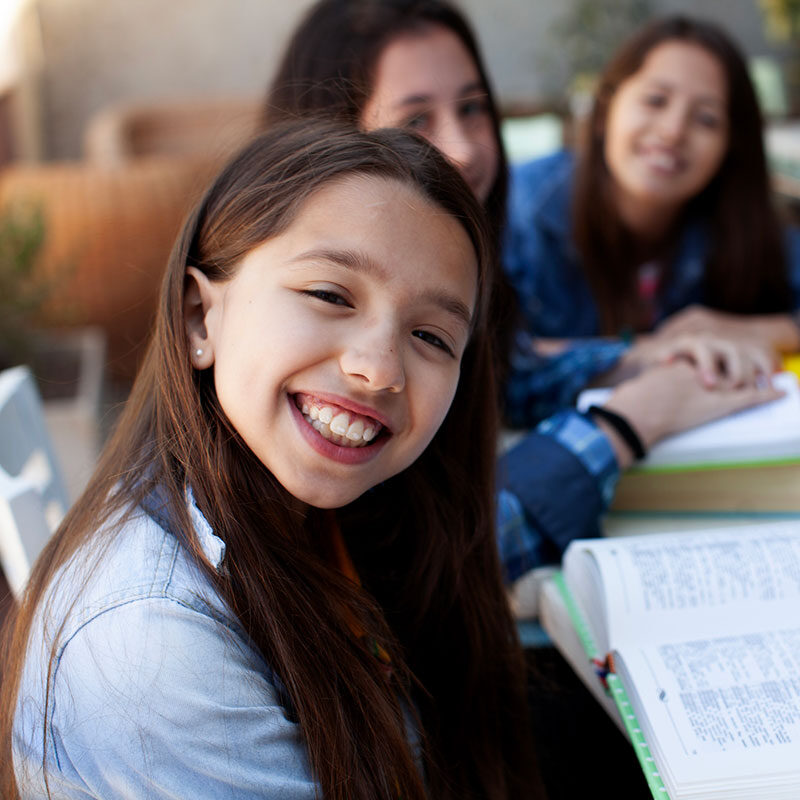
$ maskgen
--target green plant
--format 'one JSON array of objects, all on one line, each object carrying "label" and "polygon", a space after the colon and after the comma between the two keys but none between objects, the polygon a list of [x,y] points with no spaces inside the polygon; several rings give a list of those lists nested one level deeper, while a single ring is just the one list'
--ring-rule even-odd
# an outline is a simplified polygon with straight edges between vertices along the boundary
[{"label": "green plant", "polygon": [[800,31],[800,0],[758,0],[766,25],[766,32],[775,40],[785,42],[795,42]]},{"label": "green plant", "polygon": [[572,0],[565,9],[551,24],[548,37],[549,47],[542,57],[552,73],[554,64],[559,64],[566,69],[566,83],[560,90],[566,89],[591,90],[590,82],[600,71],[622,41],[651,16],[652,10],[650,0],[606,0],[600,3],[595,0]]},{"label": "green plant", "polygon": [[44,216],[40,207],[33,205],[26,205],[8,209],[0,213],[0,366],[4,367],[27,361],[32,352],[36,315],[51,288],[50,283],[35,271],[35,264],[44,242],[45,230]]}]

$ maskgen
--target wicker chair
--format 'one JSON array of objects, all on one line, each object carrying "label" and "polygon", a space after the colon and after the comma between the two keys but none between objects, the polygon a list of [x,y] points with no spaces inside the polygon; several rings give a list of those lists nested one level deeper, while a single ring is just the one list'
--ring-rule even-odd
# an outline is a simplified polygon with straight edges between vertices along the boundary
[{"label": "wicker chair", "polygon": [[115,168],[80,162],[11,165],[0,171],[0,211],[21,204],[40,206],[45,216],[45,240],[37,268],[51,290],[41,314],[41,323],[48,326],[99,325],[107,334],[109,377],[125,383],[133,378],[151,326],[161,275],[182,220],[219,166],[218,159],[194,157],[137,158]]},{"label": "wicker chair", "polygon": [[213,98],[209,99],[151,103],[125,103],[107,107],[95,115],[87,125],[84,137],[84,157],[92,163],[112,166],[126,163],[139,158],[151,156],[194,156],[224,158],[245,142],[257,129],[260,110],[259,102],[251,98]]}]

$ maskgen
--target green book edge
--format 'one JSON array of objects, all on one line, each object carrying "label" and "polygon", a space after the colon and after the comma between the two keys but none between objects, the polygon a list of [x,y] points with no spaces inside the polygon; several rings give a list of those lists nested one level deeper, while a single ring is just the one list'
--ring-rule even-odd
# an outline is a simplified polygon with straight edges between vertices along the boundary
[{"label": "green book edge", "polygon": [[729,462],[704,462],[692,464],[666,465],[640,466],[633,465],[628,472],[638,474],[664,474],[688,472],[696,472],[725,470],[748,469],[764,467],[790,466],[800,464],[800,459],[791,458],[772,459]]},{"label": "green book edge", "polygon": [[[608,688],[620,714],[653,797],[657,800],[669,800],[669,795],[658,772],[657,767],[645,739],[627,694],[618,676],[610,671],[606,678]],[[563,573],[559,571],[553,575],[553,580],[564,602],[571,621],[589,660],[605,658],[605,654],[600,654],[585,620],[565,582]]]}]

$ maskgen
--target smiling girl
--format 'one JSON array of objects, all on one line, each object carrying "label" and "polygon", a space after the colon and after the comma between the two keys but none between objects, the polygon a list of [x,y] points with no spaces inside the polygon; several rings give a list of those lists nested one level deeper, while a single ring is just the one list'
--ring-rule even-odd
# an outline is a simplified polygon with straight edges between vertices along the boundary
[{"label": "smiling girl", "polygon": [[486,326],[488,249],[485,223],[469,188],[431,146],[403,132],[360,133],[331,124],[306,122],[267,133],[253,142],[222,171],[186,224],[167,266],[153,341],[125,412],[92,481],[38,561],[6,647],[2,702],[3,798],[83,798],[512,798],[537,795],[531,775],[520,652],[502,589],[492,525],[495,418],[490,346]]},{"label": "smiling girl", "polygon": [[[656,330],[658,340],[698,331],[754,343],[778,353],[800,349],[800,328],[791,314],[800,306],[800,239],[795,232],[782,232],[773,206],[762,139],[762,119],[743,57],[724,32],[713,24],[672,16],[649,25],[623,44],[599,78],[593,110],[586,124],[586,144],[577,157],[565,152],[517,167],[513,172],[504,258],[530,328],[541,337],[628,336]],[[630,350],[629,362],[647,347]]]},{"label": "smiling girl", "polygon": [[[501,462],[498,501],[498,530],[505,576],[512,582],[532,567],[557,560],[573,538],[598,535],[601,515],[610,503],[619,473],[635,461],[630,444],[607,422],[571,409],[576,394],[589,380],[615,366],[626,354],[626,367],[635,357],[638,367],[659,365],[625,381],[615,392],[607,406],[626,418],[646,448],[662,437],[775,396],[773,389],[753,386],[755,373],[770,370],[770,358],[740,342],[733,346],[698,336],[684,336],[644,349],[609,340],[581,342],[550,358],[535,348],[527,330],[515,329],[517,318],[513,294],[498,265],[494,268],[496,304],[492,329],[496,337],[495,362],[504,384],[506,421],[518,428],[536,427],[505,454]],[[500,137],[500,116],[472,28],[459,8],[444,0],[317,0],[308,10],[288,42],[264,102],[264,121],[267,128],[281,121],[306,116],[336,117],[365,129],[401,127],[415,131],[435,145],[461,173],[485,209],[497,250],[505,219],[506,161]],[[686,363],[659,364],[678,352],[697,361],[694,372]],[[720,381],[715,358],[729,367],[726,381]],[[709,391],[697,373],[713,375],[714,391]]]}]

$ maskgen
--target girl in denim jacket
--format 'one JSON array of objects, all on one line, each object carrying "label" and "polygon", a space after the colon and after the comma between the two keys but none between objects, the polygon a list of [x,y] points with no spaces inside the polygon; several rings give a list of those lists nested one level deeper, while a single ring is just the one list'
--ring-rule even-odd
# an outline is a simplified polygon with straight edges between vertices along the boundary
[{"label": "girl in denim jacket", "polygon": [[521,653],[502,587],[492,522],[495,404],[487,320],[489,247],[484,218],[468,186],[431,146],[404,132],[359,133],[334,123],[303,123],[278,127],[254,141],[223,170],[189,218],[173,251],[163,284],[154,337],[123,416],[88,487],[38,560],[4,649],[1,770],[3,798],[386,798],[514,798],[537,795],[527,731]]},{"label": "girl in denim jacket", "polygon": [[513,168],[503,258],[529,328],[542,338],[621,337],[633,344],[615,367],[617,377],[636,368],[655,349],[679,335],[705,333],[762,350],[769,368],[779,354],[800,349],[800,236],[794,229],[782,229],[772,198],[762,135],[763,122],[744,58],[727,34],[716,25],[682,16],[654,20],[622,44],[599,77],[594,103],[575,153],[562,152]]}]

